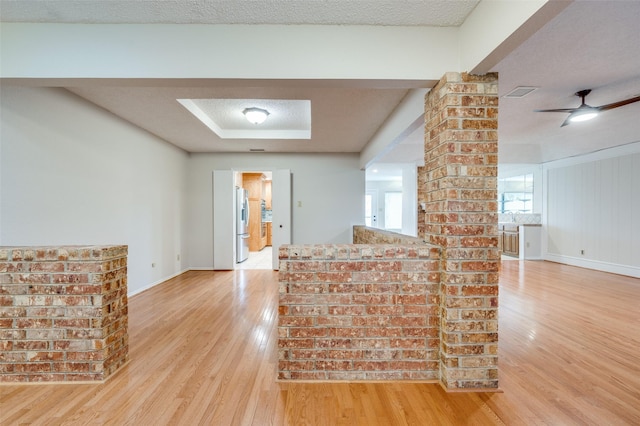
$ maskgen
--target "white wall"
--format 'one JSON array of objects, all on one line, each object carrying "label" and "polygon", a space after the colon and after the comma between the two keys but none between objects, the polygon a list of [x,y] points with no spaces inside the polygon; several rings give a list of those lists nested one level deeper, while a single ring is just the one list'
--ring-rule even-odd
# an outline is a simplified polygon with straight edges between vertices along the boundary
[{"label": "white wall", "polygon": [[364,223],[364,200],[365,174],[358,166],[359,154],[286,154],[252,153],[226,154],[192,154],[189,161],[187,210],[189,223],[187,243],[190,249],[190,267],[208,269],[213,267],[213,241],[212,206],[213,198],[212,175],[213,170],[269,171],[279,169],[290,169],[292,174],[292,244],[328,243],[350,243],[352,239],[352,225]]},{"label": "white wall", "polygon": [[129,246],[128,269],[129,294],[134,294],[187,268],[188,252],[184,242],[186,177],[188,155],[183,151],[124,121],[63,89],[31,88],[2,86],[1,107],[1,180],[0,245],[125,244]]},{"label": "white wall", "polygon": [[640,142],[584,156],[544,164],[545,176],[546,207],[543,216],[544,231],[543,244],[546,259],[584,267],[640,277],[640,181]]}]

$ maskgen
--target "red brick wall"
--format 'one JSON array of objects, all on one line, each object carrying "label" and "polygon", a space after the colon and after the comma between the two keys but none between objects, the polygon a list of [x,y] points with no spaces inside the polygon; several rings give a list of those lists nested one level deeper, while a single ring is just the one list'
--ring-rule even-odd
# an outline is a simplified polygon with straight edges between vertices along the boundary
[{"label": "red brick wall", "polygon": [[438,250],[416,245],[331,245],[283,246],[280,250],[279,290],[280,294],[278,329],[279,335],[279,355],[278,378],[286,380],[437,380],[439,373],[438,349],[439,345]]},{"label": "red brick wall", "polygon": [[446,389],[497,388],[498,306],[498,276],[499,254],[497,247],[497,147],[498,82],[497,75],[476,76],[454,73],[448,73],[428,94],[426,100],[425,167],[419,170],[418,182],[420,201],[426,204],[422,237],[429,243],[441,248],[441,284],[440,288],[441,326],[441,382]]},{"label": "red brick wall", "polygon": [[0,382],[85,381],[104,380],[128,360],[127,261],[127,246],[90,246],[86,247],[0,247],[0,350]]},{"label": "red brick wall", "polygon": [[425,166],[418,169],[418,202],[426,207],[418,212],[419,239],[358,226],[354,228],[354,241],[362,245],[284,246],[280,252],[279,378],[286,380],[370,380],[405,379],[438,380],[446,390],[492,390],[497,388],[498,311],[497,186],[497,75],[475,76],[449,72],[427,95],[425,107]]},{"label": "red brick wall", "polygon": [[353,226],[353,244],[388,244],[411,245],[425,245],[424,241],[420,238],[405,235],[380,229],[362,226]]}]

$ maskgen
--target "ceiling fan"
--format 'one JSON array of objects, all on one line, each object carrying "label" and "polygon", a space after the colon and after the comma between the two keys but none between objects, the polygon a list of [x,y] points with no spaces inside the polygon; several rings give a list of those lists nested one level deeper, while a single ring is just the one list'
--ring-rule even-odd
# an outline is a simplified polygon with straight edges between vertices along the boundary
[{"label": "ceiling fan", "polygon": [[582,102],[580,106],[576,108],[547,109],[539,110],[533,110],[536,112],[560,112],[569,113],[569,115],[560,127],[564,127],[572,122],[586,121],[596,117],[600,112],[609,110],[632,103],[640,101],[640,96],[638,96],[617,102],[596,107],[590,106],[585,103],[585,98],[591,91],[591,89],[585,89],[575,93],[575,95],[581,98]]}]

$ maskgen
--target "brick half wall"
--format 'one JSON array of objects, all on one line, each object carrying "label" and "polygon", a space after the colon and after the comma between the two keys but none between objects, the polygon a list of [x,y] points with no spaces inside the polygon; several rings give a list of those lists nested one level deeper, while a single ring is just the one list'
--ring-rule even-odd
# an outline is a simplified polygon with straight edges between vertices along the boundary
[{"label": "brick half wall", "polygon": [[0,382],[45,382],[98,381],[106,379],[128,361],[127,246],[68,247],[0,247]]},{"label": "brick half wall", "polygon": [[425,245],[424,239],[405,235],[390,231],[358,225],[353,227],[353,244],[391,244],[398,245],[396,244],[405,245]]},{"label": "brick half wall", "polygon": [[439,381],[439,249],[413,245],[397,245],[359,244],[355,245],[320,245],[284,246],[280,248],[278,344],[279,348],[278,378],[282,380],[408,380]]}]

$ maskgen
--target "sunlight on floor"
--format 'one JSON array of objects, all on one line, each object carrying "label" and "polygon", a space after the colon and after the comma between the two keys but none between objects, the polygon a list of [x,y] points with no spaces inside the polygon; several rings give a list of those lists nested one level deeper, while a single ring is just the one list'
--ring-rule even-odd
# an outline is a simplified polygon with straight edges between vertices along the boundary
[{"label": "sunlight on floor", "polygon": [[236,265],[236,269],[272,269],[272,246],[268,246],[257,252],[249,252],[248,259],[243,262]]}]

